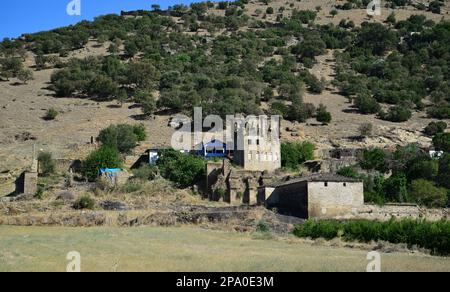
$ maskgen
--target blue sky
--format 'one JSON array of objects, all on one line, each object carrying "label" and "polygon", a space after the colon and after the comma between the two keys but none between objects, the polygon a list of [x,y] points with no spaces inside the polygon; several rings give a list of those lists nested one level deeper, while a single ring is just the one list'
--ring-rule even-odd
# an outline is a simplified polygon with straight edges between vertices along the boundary
[{"label": "blue sky", "polygon": [[85,19],[90,20],[97,16],[112,13],[120,13],[121,10],[151,9],[151,4],[159,4],[163,8],[181,3],[188,4],[192,2],[202,2],[199,0],[195,1],[189,0],[94,0],[81,0],[81,16],[69,16],[66,11],[67,6],[73,0],[0,0],[0,40],[6,37],[17,37],[24,33],[29,33],[47,30],[75,23]]}]

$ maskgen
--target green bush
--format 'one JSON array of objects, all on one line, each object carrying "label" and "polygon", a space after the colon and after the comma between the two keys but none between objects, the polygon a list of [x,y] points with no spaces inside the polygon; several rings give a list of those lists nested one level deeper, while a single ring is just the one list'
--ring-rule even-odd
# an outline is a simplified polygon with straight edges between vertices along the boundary
[{"label": "green bush", "polygon": [[78,210],[89,209],[91,210],[94,209],[95,205],[95,201],[89,195],[85,195],[76,200],[73,205],[73,208]]},{"label": "green bush", "polygon": [[140,167],[132,171],[135,177],[140,180],[143,181],[147,181],[155,179],[157,172],[157,168],[148,164],[145,164]]},{"label": "green bush", "polygon": [[443,188],[436,187],[435,183],[433,182],[422,179],[412,181],[411,185],[410,198],[414,201],[421,205],[425,205],[425,206],[433,208],[442,207],[446,207],[448,202],[447,193],[447,189]]},{"label": "green bush", "polygon": [[292,169],[296,169],[303,163],[309,160],[314,159],[314,151],[315,147],[312,143],[305,141],[306,142],[283,143],[281,146],[281,161],[282,167]]},{"label": "green bush", "polygon": [[327,111],[327,108],[322,104],[320,104],[317,110],[316,117],[317,121],[322,123],[324,124],[328,124],[331,122],[332,118],[331,113]]},{"label": "green bush", "polygon": [[49,111],[48,109],[44,118],[46,120],[51,121],[49,120],[54,120],[58,115],[58,113],[54,108],[50,108]]},{"label": "green bush", "polygon": [[52,174],[55,173],[56,165],[51,153],[49,152],[42,152],[38,154],[38,159],[40,171],[44,176],[47,176]]},{"label": "green bush", "polygon": [[399,202],[403,203],[408,201],[407,179],[405,174],[400,172],[395,173],[385,181],[384,188],[384,192],[388,201],[393,202]]},{"label": "green bush", "polygon": [[342,238],[347,241],[358,241],[362,242],[381,241],[387,241],[395,244],[404,243],[411,247],[415,245],[424,248],[429,249],[433,254],[444,255],[450,255],[450,222],[445,220],[437,222],[430,222],[419,220],[412,220],[408,219],[400,220],[393,219],[387,222],[381,222],[365,220],[354,220],[341,222],[332,220],[327,220],[317,221],[309,220],[302,225],[296,225],[294,232],[297,237],[324,238],[329,240],[342,235]]},{"label": "green bush", "polygon": [[390,109],[388,113],[380,113],[380,117],[384,120],[390,121],[393,122],[404,122],[410,119],[412,115],[411,110],[405,107],[401,106],[395,106]]},{"label": "green bush", "polygon": [[441,150],[446,152],[450,152],[450,133],[439,133],[435,135],[433,139],[433,143],[434,147],[438,150]]},{"label": "green bush", "polygon": [[386,173],[389,169],[386,161],[387,157],[386,152],[383,150],[379,148],[375,148],[373,149],[365,149],[360,160],[360,165],[363,169],[370,170],[376,170],[382,173]]},{"label": "green bush", "polygon": [[204,178],[206,169],[206,164],[205,160],[201,157],[197,157],[189,155],[186,155],[175,150],[166,150],[160,152],[160,157],[157,162],[157,165],[163,177],[175,183],[178,187],[183,188],[189,187],[194,185],[198,182]]},{"label": "green bush", "polygon": [[145,127],[142,124],[138,125],[121,124],[117,125],[112,125],[100,131],[99,135],[96,139],[104,146],[117,149],[122,153],[129,153],[137,146],[137,142],[142,141],[146,139]]},{"label": "green bush", "polygon": [[438,172],[438,181],[440,185],[449,189],[450,189],[450,153],[446,153],[439,159]]},{"label": "green bush", "polygon": [[354,102],[360,113],[365,114],[374,114],[379,112],[381,108],[377,100],[372,97],[364,95],[359,95],[355,98]]},{"label": "green bush", "polygon": [[431,122],[425,127],[424,132],[429,136],[433,136],[439,133],[443,133],[447,127],[447,124],[444,122],[442,121],[434,122],[435,121]]},{"label": "green bush", "polygon": [[45,194],[45,190],[44,187],[40,186],[38,186],[35,196],[36,199],[37,197],[37,199],[41,200],[43,199]]},{"label": "green bush", "polygon": [[83,163],[83,174],[91,181],[96,181],[99,175],[99,170],[102,168],[120,168],[122,165],[122,160],[120,154],[117,149],[105,146],[103,146],[98,149],[90,153],[90,154]]},{"label": "green bush", "polygon": [[261,220],[257,222],[256,231],[258,232],[265,233],[270,232],[270,228],[269,226],[265,220]]},{"label": "green bush", "polygon": [[343,167],[338,170],[337,173],[339,175],[340,175],[351,178],[358,178],[359,176],[358,172],[352,167],[350,166],[346,166],[348,167]]}]

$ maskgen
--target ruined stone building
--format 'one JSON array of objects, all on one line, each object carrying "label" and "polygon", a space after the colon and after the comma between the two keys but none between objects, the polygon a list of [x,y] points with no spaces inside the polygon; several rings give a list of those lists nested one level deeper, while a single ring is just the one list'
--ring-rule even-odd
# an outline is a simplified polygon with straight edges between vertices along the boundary
[{"label": "ruined stone building", "polygon": [[341,168],[349,166],[353,166],[359,163],[359,159],[362,155],[363,149],[343,148],[334,148],[330,149],[322,149],[316,153],[317,160],[308,161],[304,163],[307,172],[311,174],[318,173],[335,173]]},{"label": "ruined stone building", "polygon": [[356,213],[364,204],[363,182],[357,179],[350,178],[332,174],[317,174],[287,180],[273,184],[269,184],[258,188],[258,204],[264,204],[270,209],[276,208],[280,213],[305,218],[331,218]]},{"label": "ruined stone building", "polygon": [[223,201],[235,205],[245,204],[252,205],[257,205],[257,197],[258,187],[272,182],[273,177],[268,171],[250,171],[237,168],[233,168],[228,160],[224,159],[222,161],[218,162],[209,161],[207,165],[207,191],[211,200],[216,201]]},{"label": "ruined stone building", "polygon": [[269,125],[266,120],[260,120],[256,119],[253,121],[249,121],[242,127],[236,126],[234,151],[233,156],[233,161],[237,164],[243,167],[244,170],[251,171],[265,171],[272,172],[280,168],[281,168],[281,149],[279,124]]}]

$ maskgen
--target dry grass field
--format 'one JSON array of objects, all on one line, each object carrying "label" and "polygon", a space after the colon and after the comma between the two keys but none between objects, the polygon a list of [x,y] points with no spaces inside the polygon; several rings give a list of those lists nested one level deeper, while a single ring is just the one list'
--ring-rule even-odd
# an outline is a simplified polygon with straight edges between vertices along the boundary
[{"label": "dry grass field", "polygon": [[[334,247],[314,244],[291,237],[275,239],[259,239],[255,235],[230,232],[205,230],[191,227],[167,228],[148,227],[123,229],[113,228],[62,228],[14,227],[0,226],[0,271],[65,271],[68,263],[66,256],[69,251],[78,251],[81,255],[81,271],[88,271],[298,271],[365,271],[367,250]],[[450,258],[434,257],[419,253],[392,252],[394,253],[382,253],[381,260],[382,271],[450,271]]]}]

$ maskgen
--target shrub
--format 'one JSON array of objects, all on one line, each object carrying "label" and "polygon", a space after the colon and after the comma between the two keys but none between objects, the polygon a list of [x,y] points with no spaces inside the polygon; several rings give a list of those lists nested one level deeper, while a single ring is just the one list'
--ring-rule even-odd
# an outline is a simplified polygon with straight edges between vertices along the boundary
[{"label": "shrub", "polygon": [[44,118],[46,120],[53,120],[58,116],[58,112],[53,108],[48,109]]},{"label": "shrub", "polygon": [[54,173],[56,168],[56,164],[52,157],[52,154],[49,152],[41,152],[38,156],[39,167],[41,172],[44,176],[47,176]]},{"label": "shrub", "polygon": [[35,198],[40,199],[38,200],[42,200],[43,199],[45,194],[45,190],[42,186],[38,186],[35,196]]},{"label": "shrub", "polygon": [[122,166],[122,162],[120,154],[117,149],[105,146],[103,146],[98,149],[90,153],[90,154],[83,163],[83,172],[85,176],[91,181],[97,180],[99,173],[100,168],[119,168]]},{"label": "shrub", "polygon": [[270,231],[270,230],[269,226],[265,220],[259,220],[256,227],[256,231],[263,233],[271,232]]},{"label": "shrub", "polygon": [[348,167],[343,167],[338,170],[337,173],[339,175],[340,175],[351,178],[358,178],[359,176],[358,172],[352,167],[350,166],[346,166]]},{"label": "shrub", "polygon": [[120,124],[118,125],[112,125],[107,128],[102,130],[97,138],[102,144],[102,145],[119,150],[119,152],[124,153],[128,153],[137,146],[137,142],[140,141],[145,140],[146,137],[145,128],[143,125],[136,125]]},{"label": "shrub", "polygon": [[416,179],[420,179],[435,180],[438,174],[438,160],[432,159],[427,156],[423,156],[413,159],[407,163],[406,172],[407,177],[409,181],[415,180]]},{"label": "shrub", "polygon": [[365,220],[354,220],[341,222],[332,220],[327,220],[317,221],[309,220],[302,225],[295,225],[294,234],[299,237],[322,238],[329,240],[342,235],[343,239],[347,241],[358,241],[362,242],[381,241],[387,241],[395,244],[404,243],[411,247],[415,245],[424,248],[429,249],[433,254],[444,255],[450,255],[450,222],[447,221],[429,222],[418,220],[403,219],[405,220],[391,220],[387,222],[380,222]]},{"label": "shrub", "polygon": [[448,202],[447,193],[447,189],[443,188],[436,187],[435,183],[433,182],[422,179],[412,181],[411,186],[410,198],[415,202],[421,205],[425,205],[425,206],[434,208],[435,207],[446,207]]},{"label": "shrub", "polygon": [[274,11],[273,7],[269,7],[266,9],[266,13],[269,14],[273,14],[274,12]]},{"label": "shrub", "polygon": [[143,185],[138,183],[127,183],[122,187],[122,191],[125,193],[133,193],[142,189]]},{"label": "shrub", "polygon": [[33,80],[33,72],[31,70],[27,69],[21,69],[17,74],[17,78],[25,84],[27,84],[28,81]]},{"label": "shrub", "polygon": [[150,116],[154,115],[155,112],[157,108],[157,105],[156,100],[152,97],[149,98],[141,103],[142,105],[142,112],[143,110],[144,115],[150,117]]},{"label": "shrub", "polygon": [[319,94],[323,92],[325,90],[326,84],[327,84],[325,79],[323,78],[319,80],[319,79],[314,76],[308,81],[309,88],[308,89],[313,93]]},{"label": "shrub", "polygon": [[371,123],[364,123],[360,125],[358,129],[361,137],[368,137],[372,135],[373,128],[373,124]]},{"label": "shrub", "polygon": [[410,119],[412,115],[411,111],[407,108],[402,106],[395,106],[390,109],[388,113],[380,113],[380,117],[384,120],[385,120],[393,122],[404,122]]},{"label": "shrub", "polygon": [[444,151],[446,152],[450,152],[450,133],[439,133],[435,135],[433,139],[433,144],[437,151],[438,150]]},{"label": "shrub", "polygon": [[157,168],[153,166],[146,164],[145,164],[140,167],[132,171],[135,177],[140,180],[143,181],[153,180],[156,176],[157,172]]},{"label": "shrub", "polygon": [[331,122],[332,118],[331,113],[327,111],[327,108],[322,104],[320,104],[317,110],[316,117],[317,121],[322,123],[324,124],[328,124]]},{"label": "shrub", "polygon": [[383,150],[379,148],[373,148],[375,149],[368,150],[364,150],[360,161],[360,165],[363,169],[370,170],[376,170],[382,173],[386,173],[389,169],[387,164],[386,161],[386,152]]},{"label": "shrub", "polygon": [[442,121],[434,122],[435,121],[431,122],[426,126],[424,130],[425,134],[429,135],[430,136],[435,136],[436,134],[443,133],[447,127],[447,124],[444,122]]},{"label": "shrub", "polygon": [[314,159],[314,150],[315,146],[311,143],[306,141],[305,142],[285,143],[281,144],[281,161],[282,167],[293,169],[297,169],[300,165],[306,161]]},{"label": "shrub", "polygon": [[367,96],[364,95],[360,95],[355,98],[355,105],[358,109],[360,113],[365,114],[374,114],[379,112],[381,108],[378,102],[374,98]]},{"label": "shrub", "polygon": [[394,174],[386,180],[384,186],[384,190],[387,200],[393,202],[407,202],[408,196],[406,175],[403,173],[399,172]]},{"label": "shrub", "polygon": [[143,141],[147,138],[147,136],[144,124],[136,124],[138,125],[133,125],[133,132],[136,136],[138,142]]},{"label": "shrub", "polygon": [[450,189],[450,155],[449,153],[445,153],[439,160],[438,173],[438,180],[439,184],[449,189]]},{"label": "shrub", "polygon": [[157,162],[158,167],[160,170],[163,177],[175,183],[179,187],[184,188],[195,185],[198,182],[204,178],[206,167],[206,161],[202,158],[184,154],[174,150],[165,150],[160,153],[160,157]]},{"label": "shrub", "polygon": [[442,2],[435,0],[437,1],[433,1],[429,3],[429,5],[428,10],[432,12],[432,13],[439,14],[441,13],[441,7],[443,4]]},{"label": "shrub", "polygon": [[76,200],[73,205],[73,208],[78,210],[89,209],[91,210],[94,209],[95,205],[95,201],[89,195],[85,195]]},{"label": "shrub", "polygon": [[450,106],[441,106],[439,107],[434,107],[429,110],[427,112],[430,117],[438,119],[449,119],[450,117]]},{"label": "shrub", "polygon": [[338,16],[338,11],[335,9],[334,9],[330,11],[330,15],[334,18],[337,14]]}]

